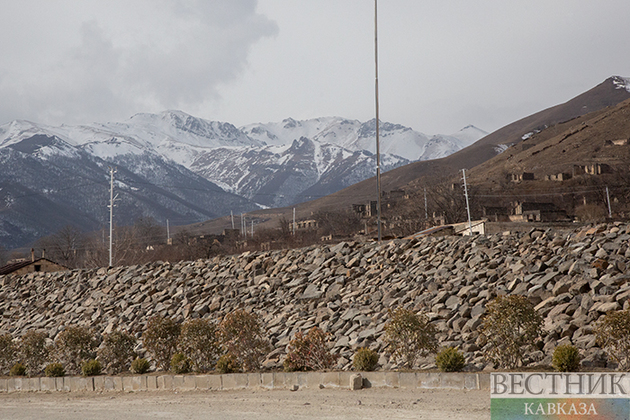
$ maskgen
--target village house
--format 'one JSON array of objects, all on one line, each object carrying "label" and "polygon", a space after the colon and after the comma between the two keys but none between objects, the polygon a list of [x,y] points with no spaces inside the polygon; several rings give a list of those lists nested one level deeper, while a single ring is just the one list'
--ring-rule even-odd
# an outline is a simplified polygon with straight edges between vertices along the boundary
[{"label": "village house", "polygon": [[70,269],[54,262],[44,257],[36,259],[34,254],[34,250],[31,248],[31,260],[25,259],[13,260],[4,266],[0,267],[0,275],[5,275],[9,274],[22,275],[34,272],[46,272],[67,271]]}]

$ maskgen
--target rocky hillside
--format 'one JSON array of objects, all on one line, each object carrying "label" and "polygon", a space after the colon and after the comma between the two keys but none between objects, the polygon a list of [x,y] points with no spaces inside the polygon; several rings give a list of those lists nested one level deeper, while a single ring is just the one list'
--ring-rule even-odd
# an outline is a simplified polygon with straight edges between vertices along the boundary
[{"label": "rocky hillside", "polygon": [[[457,346],[464,351],[471,369],[486,369],[481,350],[485,344],[478,331],[487,303],[499,294],[526,295],[544,317],[546,331],[539,351],[529,354],[527,362],[549,364],[553,348],[559,344],[572,343],[583,353],[585,367],[606,366],[604,354],[596,345],[592,330],[598,318],[607,312],[630,307],[630,276],[625,274],[629,256],[630,224],[610,224],[560,231],[532,228],[529,232],[471,237],[449,237],[399,240],[379,244],[351,242],[292,250],[246,253],[234,256],[174,264],[162,263],[105,269],[0,277],[0,335],[9,332],[16,337],[31,329],[47,331],[52,339],[67,325],[89,325],[104,333],[116,328],[126,328],[140,333],[151,315],[159,314],[180,320],[202,317],[218,320],[237,307],[259,313],[275,350],[268,356],[265,367],[279,367],[289,341],[295,333],[316,325],[333,334],[334,350],[340,354],[338,368],[349,369],[351,358],[356,347],[368,346],[379,351],[382,369],[393,368],[380,341],[389,308],[403,307],[426,312],[439,331],[439,340],[442,346]],[[433,359],[420,360],[420,368],[433,368]]]}]

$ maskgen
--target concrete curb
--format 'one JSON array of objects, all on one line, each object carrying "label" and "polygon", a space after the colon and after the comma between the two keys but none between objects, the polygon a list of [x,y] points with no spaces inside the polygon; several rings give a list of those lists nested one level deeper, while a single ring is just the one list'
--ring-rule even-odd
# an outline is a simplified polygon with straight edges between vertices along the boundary
[{"label": "concrete curb", "polygon": [[473,390],[490,389],[490,373],[399,372],[364,372],[342,371],[338,372],[277,372],[195,375],[169,375],[101,376],[92,377],[28,378],[22,377],[0,378],[0,393],[46,391],[84,392],[91,391],[101,392],[114,391],[136,392],[143,391],[176,390],[226,390],[249,389],[295,389],[295,387],[308,389],[329,388],[337,388],[350,389],[352,376],[358,373],[362,375],[364,388],[436,389]]}]

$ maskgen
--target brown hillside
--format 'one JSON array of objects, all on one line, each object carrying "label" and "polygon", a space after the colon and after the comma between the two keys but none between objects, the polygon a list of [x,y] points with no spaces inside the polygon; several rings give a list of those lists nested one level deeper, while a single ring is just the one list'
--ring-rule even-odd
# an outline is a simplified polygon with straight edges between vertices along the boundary
[{"label": "brown hillside", "polygon": [[[573,120],[551,127],[511,147],[504,152],[472,169],[467,176],[471,184],[479,186],[483,191],[500,193],[505,198],[532,201],[564,202],[564,208],[570,209],[585,202],[604,204],[603,191],[607,186],[612,197],[617,199],[618,211],[623,211],[626,205],[630,165],[630,99],[615,106],[582,116]],[[535,180],[514,183],[507,180],[513,174],[532,173]],[[591,174],[581,172],[586,167],[603,172]],[[558,174],[563,174],[564,180],[558,181]]]}]

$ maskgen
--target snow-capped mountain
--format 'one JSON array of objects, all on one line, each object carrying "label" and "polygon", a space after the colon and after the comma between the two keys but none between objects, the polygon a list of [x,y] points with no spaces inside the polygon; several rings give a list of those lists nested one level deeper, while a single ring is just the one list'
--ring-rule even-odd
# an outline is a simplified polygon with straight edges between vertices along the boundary
[{"label": "snow-capped mountain", "polygon": [[[315,188],[320,183],[327,185],[320,194],[326,195],[339,190],[369,177],[375,173],[375,159],[371,153],[364,151],[353,152],[338,146],[319,142],[303,137],[294,141],[288,146],[267,146],[260,148],[218,148],[199,156],[191,166],[192,170],[208,179],[212,180],[225,189],[270,207],[278,207],[314,198],[313,194],[305,194],[306,190]],[[384,155],[382,162],[383,172],[410,162],[406,159],[391,155]]]},{"label": "snow-capped mountain", "polygon": [[[374,175],[375,171],[375,121],[362,122],[335,117],[298,121],[289,118],[280,123],[254,124],[240,128],[228,123],[205,120],[177,111],[166,111],[159,114],[138,114],[123,122],[52,126],[17,120],[0,126],[0,211],[0,240],[14,246],[60,229],[62,224],[77,223],[84,229],[98,229],[104,224],[108,194],[108,167],[115,166],[118,171],[116,187],[121,196],[118,223],[128,224],[141,216],[154,216],[159,222],[190,223],[235,212],[249,211],[259,206],[284,206],[329,194]],[[404,126],[381,122],[381,150],[382,170],[386,171],[413,161],[443,157],[464,147],[485,133],[471,126],[454,135],[429,137]],[[63,213],[63,217],[48,217],[47,208]],[[84,191],[74,185],[83,181],[92,186]],[[29,209],[38,209],[35,215]]]},{"label": "snow-capped mountain", "polygon": [[[284,145],[289,144],[294,140],[303,137],[309,138],[319,142],[339,146],[351,151],[359,151],[364,150],[376,154],[376,128],[375,119],[363,123],[356,120],[350,120],[337,117],[328,117],[299,121],[290,118],[284,120],[280,123],[251,124],[241,128],[248,136],[270,145]],[[436,159],[455,152],[473,143],[488,134],[482,130],[470,125],[452,135],[435,135],[430,137],[422,133],[401,125],[381,122],[379,129],[380,152],[384,154],[397,155],[409,161]]]}]

